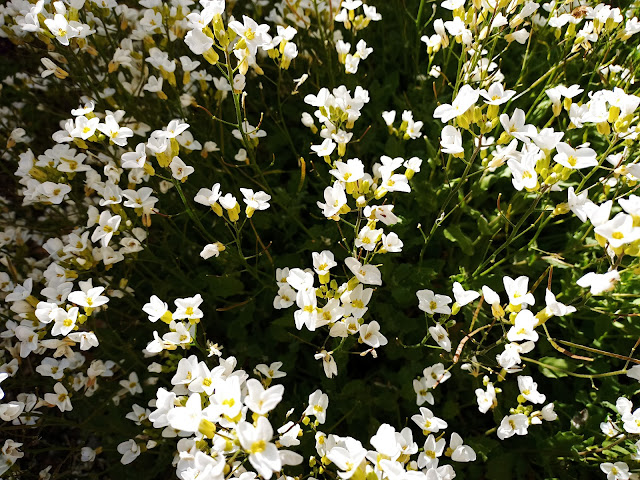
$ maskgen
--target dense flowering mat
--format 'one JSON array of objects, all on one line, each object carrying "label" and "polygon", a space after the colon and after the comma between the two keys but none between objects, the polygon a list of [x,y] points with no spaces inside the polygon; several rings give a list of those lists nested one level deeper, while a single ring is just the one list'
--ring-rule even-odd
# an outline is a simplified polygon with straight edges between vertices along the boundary
[{"label": "dense flowering mat", "polygon": [[382,480],[589,478],[628,480],[640,472],[639,344],[640,168],[638,142],[639,2],[489,0],[370,0],[199,0],[10,0],[0,7],[0,155],[0,475],[6,479],[113,478]]}]

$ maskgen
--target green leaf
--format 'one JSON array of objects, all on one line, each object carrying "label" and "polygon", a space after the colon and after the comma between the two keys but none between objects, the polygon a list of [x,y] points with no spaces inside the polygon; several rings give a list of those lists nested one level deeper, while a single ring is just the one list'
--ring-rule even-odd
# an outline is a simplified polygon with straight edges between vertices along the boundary
[{"label": "green leaf", "polygon": [[565,455],[573,451],[573,454],[575,454],[584,437],[583,435],[579,435],[570,431],[559,432],[549,439],[548,444],[549,448],[554,451],[563,452]]},{"label": "green leaf", "polygon": [[566,269],[567,268],[574,268],[574,266],[568,263],[561,260],[561,259],[554,256],[548,255],[550,256],[542,256],[541,258],[554,267]]},{"label": "green leaf", "polygon": [[462,250],[465,254],[470,256],[474,254],[474,249],[472,241],[463,233],[459,226],[454,225],[444,229],[444,234],[447,239],[451,241],[456,243]]},{"label": "green leaf", "polygon": [[216,297],[225,298],[244,292],[244,284],[239,280],[238,275],[223,275],[221,276],[209,276],[207,279],[211,293]]},{"label": "green leaf", "polygon": [[549,378],[558,378],[567,377],[568,375],[565,371],[569,372],[573,372],[575,370],[575,366],[563,358],[551,357],[544,357],[540,359],[540,362],[552,368],[546,368],[542,366],[539,367],[542,374]]}]

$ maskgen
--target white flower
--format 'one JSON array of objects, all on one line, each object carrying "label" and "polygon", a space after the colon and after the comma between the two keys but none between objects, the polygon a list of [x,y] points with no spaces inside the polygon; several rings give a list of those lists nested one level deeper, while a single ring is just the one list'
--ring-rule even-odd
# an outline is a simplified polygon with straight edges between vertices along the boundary
[{"label": "white flower", "polygon": [[105,288],[98,286],[85,291],[77,291],[69,293],[68,297],[68,301],[84,307],[95,308],[105,304],[109,301],[108,297],[100,295],[104,292]]},{"label": "white flower", "polygon": [[606,292],[611,291],[615,288],[616,283],[620,281],[620,276],[617,270],[612,270],[604,274],[598,274],[594,272],[590,272],[578,279],[576,283],[583,288],[590,287],[590,293],[594,295],[600,295]]},{"label": "white flower", "polygon": [[451,454],[451,460],[459,462],[471,462],[476,460],[476,454],[474,450],[469,446],[463,444],[462,438],[456,432],[452,432],[449,447],[449,448],[453,450]]},{"label": "white flower", "polygon": [[[345,190],[342,184],[339,180],[336,180],[333,186],[326,187],[324,191],[324,199],[326,203],[317,202],[317,206],[323,210],[323,214],[328,218],[339,219],[338,215],[347,204],[347,200]],[[347,212],[349,211],[347,206]]]},{"label": "white flower", "polygon": [[245,405],[253,412],[259,415],[264,415],[275,408],[282,399],[284,392],[284,388],[282,385],[278,385],[265,389],[259,381],[255,379],[250,379],[246,381],[247,395],[244,399]]},{"label": "white flower", "polygon": [[521,161],[510,157],[507,161],[507,164],[512,174],[512,184],[519,192],[523,189],[532,190],[536,188],[538,184],[538,175],[535,169],[537,161],[535,154],[529,152],[522,156]]},{"label": "white flower", "polygon": [[532,305],[535,303],[535,299],[531,293],[527,293],[529,278],[526,276],[521,276],[514,280],[507,276],[503,276],[503,281],[506,292],[508,295],[510,304],[515,305],[522,305],[524,308],[527,305]]},{"label": "white flower", "polygon": [[229,28],[241,36],[246,44],[246,47],[253,57],[256,54],[257,48],[270,43],[272,37],[268,34],[269,26],[264,24],[259,25],[251,18],[243,14],[243,22],[234,21],[229,22]]},{"label": "white flower", "polygon": [[500,354],[495,357],[502,368],[512,371],[516,371],[520,368],[515,366],[521,363],[520,353],[527,353],[534,349],[536,344],[532,341],[527,341],[520,344],[514,342],[505,345],[505,350]]},{"label": "white flower", "polygon": [[255,193],[254,194],[253,190],[244,188],[239,188],[244,197],[244,201],[247,206],[245,211],[247,218],[251,218],[255,210],[264,210],[268,209],[270,205],[268,203],[271,198],[271,196],[261,190]]},{"label": "white flower", "polygon": [[175,299],[174,303],[178,307],[173,316],[174,320],[186,319],[193,320],[202,318],[204,314],[199,308],[203,300],[200,294],[198,294],[193,297]]},{"label": "white flower", "polygon": [[538,392],[537,387],[537,383],[532,380],[534,379],[530,376],[518,376],[517,378],[518,386],[523,397],[527,400],[533,403],[544,403],[546,396]]},{"label": "white flower", "polygon": [[358,469],[365,458],[367,451],[362,446],[360,442],[350,437],[346,437],[340,446],[335,446],[328,451],[326,455],[329,460],[337,466],[341,471],[338,471],[338,475],[341,479],[346,480],[352,477]]},{"label": "white flower", "polygon": [[184,182],[190,174],[196,170],[192,167],[187,165],[177,156],[174,156],[169,166],[172,172],[172,176],[177,180]]},{"label": "white flower", "polygon": [[553,157],[554,161],[565,167],[572,169],[578,169],[592,167],[598,165],[598,163],[595,150],[588,148],[581,148],[575,149],[563,142],[559,142],[556,147],[558,153]]},{"label": "white flower", "polygon": [[442,429],[446,429],[448,425],[447,422],[433,415],[432,411],[424,407],[420,407],[420,414],[413,415],[411,418],[418,426],[422,430],[425,435],[428,433],[437,433]]},{"label": "white flower", "polygon": [[121,463],[124,465],[130,464],[132,462],[140,455],[141,451],[140,446],[136,443],[134,439],[130,439],[126,441],[121,443],[117,447],[118,453],[122,454]]},{"label": "white flower", "polygon": [[382,234],[380,247],[379,252],[382,253],[395,252],[393,253],[401,252],[404,244],[399,238],[395,232],[392,232],[387,235],[386,234]]},{"label": "white flower", "polygon": [[273,430],[268,420],[264,416],[260,416],[257,420],[255,426],[247,422],[240,422],[237,427],[236,431],[241,445],[244,450],[249,453],[249,460],[251,464],[261,476],[267,479],[271,478],[272,474],[281,470],[282,464],[277,447],[269,441],[273,438]]},{"label": "white flower", "polygon": [[132,137],[134,132],[128,127],[120,127],[118,123],[113,115],[107,115],[105,118],[104,123],[99,123],[96,128],[106,136],[108,137],[110,141],[119,146],[124,147],[127,143],[127,138]]},{"label": "white flower", "polygon": [[479,95],[485,99],[485,103],[492,105],[500,105],[507,102],[514,96],[516,92],[512,90],[507,90],[505,91],[503,86],[500,82],[495,82],[489,87],[488,91],[482,90],[479,91]]},{"label": "white flower", "polygon": [[441,133],[441,139],[440,143],[442,148],[442,153],[456,155],[464,153],[464,149],[462,146],[462,136],[460,130],[450,125],[446,125],[443,129]]},{"label": "white flower", "polygon": [[330,269],[337,265],[334,259],[334,254],[330,251],[326,250],[321,252],[313,252],[312,255],[314,270],[318,276],[321,276],[329,274]]},{"label": "white flower", "polygon": [[112,216],[110,212],[105,210],[101,213],[98,221],[98,225],[91,236],[91,241],[95,243],[100,240],[103,247],[106,247],[114,234],[118,230],[121,220],[121,215],[114,215]]},{"label": "white flower", "polygon": [[326,157],[331,155],[335,149],[336,145],[330,138],[326,138],[320,145],[312,145],[311,150],[315,152],[319,157]]},{"label": "white flower", "polygon": [[557,301],[555,295],[548,288],[545,293],[545,297],[546,309],[550,314],[557,316],[563,316],[572,313],[576,311],[575,307],[565,305]]},{"label": "white flower", "polygon": [[520,413],[520,414],[509,415],[504,417],[497,431],[498,437],[503,440],[516,434],[519,435],[525,435],[528,433],[529,419],[525,414]]},{"label": "white flower", "polygon": [[349,257],[345,259],[345,264],[361,283],[372,285],[382,285],[381,275],[377,267],[370,265],[363,265],[355,258]]},{"label": "white flower", "polygon": [[[446,123],[452,119],[462,115],[475,104],[479,97],[479,92],[469,85],[463,85],[458,92],[456,97],[451,104],[443,104],[437,107],[434,112],[433,117],[440,120],[444,123]],[[457,16],[456,19],[460,20]]]},{"label": "white flower", "polygon": [[256,365],[256,370],[266,377],[266,378],[273,379],[281,378],[286,376],[286,373],[279,369],[283,366],[282,362],[273,362],[268,366],[265,364],[260,364]]},{"label": "white flower", "polygon": [[605,238],[612,248],[617,248],[635,241],[640,238],[640,227],[634,226],[634,220],[632,216],[620,211],[613,219],[612,219],[600,225],[595,228],[595,233]]},{"label": "white flower", "polygon": [[476,389],[475,392],[477,398],[478,408],[481,413],[485,413],[491,408],[495,407],[497,404],[496,394],[495,389],[492,383],[488,382],[486,391],[480,388]]},{"label": "white flower", "polygon": [[50,31],[63,45],[68,46],[69,44],[69,39],[79,36],[80,30],[70,25],[65,16],[59,13],[56,13],[53,19],[49,18],[44,20],[45,24]]},{"label": "white flower", "polygon": [[355,240],[355,248],[362,248],[367,251],[373,251],[381,237],[383,230],[381,229],[372,229],[366,224],[360,231],[357,236]]},{"label": "white flower", "polygon": [[61,412],[68,411],[72,410],[72,406],[67,389],[59,382],[54,385],[54,393],[48,393],[44,395],[44,400],[49,404],[57,406]]},{"label": "white flower", "polygon": [[82,447],[81,450],[81,461],[84,462],[91,462],[95,459],[96,455],[96,451],[90,447]]},{"label": "white flower", "polygon": [[567,203],[569,208],[582,222],[586,221],[589,214],[587,210],[595,205],[588,198],[588,190],[584,190],[576,196],[573,186],[572,186],[567,189],[568,199]]},{"label": "white flower", "polygon": [[93,347],[97,347],[99,344],[98,338],[93,331],[84,331],[80,332],[71,332],[68,336],[72,341],[80,343],[80,350],[85,351]]},{"label": "white flower", "polygon": [[451,303],[452,299],[445,295],[434,294],[434,292],[428,289],[416,291],[419,302],[419,309],[431,315],[438,313],[449,315],[451,314],[451,309],[448,304]]},{"label": "white flower", "polygon": [[214,243],[206,245],[200,253],[200,255],[203,259],[207,259],[213,256],[218,257],[220,252],[226,248],[219,242]]},{"label": "white flower", "polygon": [[382,117],[385,122],[387,126],[391,127],[393,124],[395,120],[396,115],[396,111],[392,110],[393,111],[383,111],[382,113]]},{"label": "white flower", "polygon": [[557,419],[558,417],[554,410],[554,403],[550,403],[546,405],[546,406],[542,408],[541,413],[543,419],[547,421],[553,421]]},{"label": "white flower", "polygon": [[631,474],[630,474],[628,465],[624,462],[614,462],[616,463],[605,462],[600,465],[600,469],[607,475],[607,480],[626,480],[630,478]]},{"label": "white flower", "polygon": [[142,309],[144,312],[148,314],[148,318],[151,322],[155,322],[166,315],[170,317],[172,316],[168,310],[168,305],[160,299],[155,295],[152,295],[149,303],[145,304]]},{"label": "white flower", "polygon": [[629,376],[629,377],[637,380],[640,381],[640,365],[637,364],[627,370],[627,376]]},{"label": "white flower", "polygon": [[65,336],[70,333],[73,329],[75,327],[78,315],[78,307],[72,307],[67,311],[61,308],[57,309],[55,312],[54,322],[54,326],[52,327],[51,334],[55,336],[60,335]]},{"label": "white flower", "polygon": [[446,382],[451,376],[451,372],[445,369],[443,363],[438,363],[424,369],[423,374],[425,378],[426,386],[428,388],[435,388],[439,384]]},{"label": "white flower", "polygon": [[388,341],[379,331],[380,327],[377,321],[373,321],[368,324],[361,325],[359,330],[360,336],[359,340],[364,343],[374,348],[386,345]]},{"label": "white flower", "polygon": [[456,302],[460,307],[464,306],[478,298],[481,294],[479,292],[471,290],[465,290],[459,282],[454,282],[453,287],[453,292]]},{"label": "white flower", "polygon": [[326,417],[326,410],[328,406],[329,400],[328,396],[318,389],[309,396],[309,403],[308,407],[304,410],[304,415],[308,416],[311,415],[315,416],[317,420],[320,424],[324,424]]},{"label": "white flower", "polygon": [[327,352],[326,350],[322,350],[322,351],[314,355],[315,360],[323,360],[323,366],[324,372],[328,379],[334,377],[332,376],[337,376],[338,372],[337,371],[337,365],[332,355],[332,352]]},{"label": "white flower", "polygon": [[185,44],[189,47],[192,52],[197,55],[203,55],[213,47],[213,39],[208,36],[201,30],[196,28],[188,32],[187,33],[184,39]]},{"label": "white flower", "polygon": [[427,379],[423,377],[413,380],[413,387],[415,392],[417,396],[416,401],[417,405],[419,406],[426,402],[432,405],[434,404],[434,398],[432,393],[427,390],[430,388],[427,384]]},{"label": "white flower", "polygon": [[131,372],[128,379],[123,379],[118,383],[132,395],[143,392],[142,387],[140,384],[138,376],[135,372]]},{"label": "white flower", "polygon": [[[5,372],[0,372],[0,383],[2,383],[5,379],[9,377],[9,374]],[[0,400],[4,398],[4,392],[1,387],[0,390]]]},{"label": "white flower", "polygon": [[445,351],[450,352],[452,348],[451,342],[445,329],[437,322],[436,325],[432,327],[429,327],[428,331],[433,339],[437,342],[439,346],[443,348]]},{"label": "white flower", "polygon": [[539,338],[538,334],[535,330],[538,320],[530,310],[521,310],[517,315],[515,319],[515,324],[510,329],[507,334],[508,341],[517,342],[525,340],[529,340],[536,342]]},{"label": "white flower", "polygon": [[362,179],[364,176],[364,166],[361,160],[357,158],[349,159],[346,163],[341,161],[335,162],[335,169],[330,170],[329,173],[341,181],[345,183],[355,182]]}]

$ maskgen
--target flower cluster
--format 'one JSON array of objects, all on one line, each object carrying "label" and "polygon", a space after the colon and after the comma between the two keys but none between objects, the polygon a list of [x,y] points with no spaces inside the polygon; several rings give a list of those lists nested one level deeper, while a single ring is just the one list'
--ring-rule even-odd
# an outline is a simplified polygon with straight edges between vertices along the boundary
[{"label": "flower cluster", "polygon": [[[640,174],[638,146],[638,3],[502,1],[376,2],[375,6],[362,0],[289,0],[238,2],[219,0],[9,0],[0,6],[0,99],[0,422],[0,476],[8,478],[164,477],[170,463],[181,480],[207,479],[434,480],[541,473],[585,478],[594,470],[607,480],[636,478],[640,463],[640,411],[631,405],[640,375],[635,307],[640,300]],[[516,443],[519,455],[518,472],[511,461]],[[529,435],[528,443],[510,437]]]}]

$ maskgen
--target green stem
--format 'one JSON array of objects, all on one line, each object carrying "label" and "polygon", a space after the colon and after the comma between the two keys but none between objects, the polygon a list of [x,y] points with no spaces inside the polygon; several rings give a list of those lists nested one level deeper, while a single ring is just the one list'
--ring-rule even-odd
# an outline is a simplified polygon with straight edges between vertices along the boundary
[{"label": "green stem", "polygon": [[541,198],[545,191],[541,191],[529,208],[521,218],[515,226],[505,243],[500,246],[494,253],[475,270],[472,276],[473,278],[477,275],[490,263],[495,260],[498,254],[508,247],[515,237],[518,231],[523,224],[536,207]]},{"label": "green stem", "polygon": [[545,368],[553,370],[562,372],[570,376],[581,378],[590,379],[607,377],[621,375],[627,373],[627,370],[620,370],[598,374],[578,374],[553,365],[547,364],[534,359],[528,357],[520,356],[523,361],[527,361],[538,365]]},{"label": "green stem", "polygon": [[200,231],[207,240],[213,243],[216,241],[211,234],[207,230],[203,225],[200,220],[190,206],[178,181],[173,179],[173,183],[182,201],[188,215],[194,222]]},{"label": "green stem", "polygon": [[415,22],[416,26],[417,29],[420,30],[420,27],[421,19],[426,1],[425,0],[421,0]]}]

